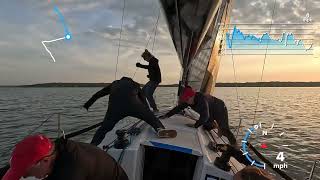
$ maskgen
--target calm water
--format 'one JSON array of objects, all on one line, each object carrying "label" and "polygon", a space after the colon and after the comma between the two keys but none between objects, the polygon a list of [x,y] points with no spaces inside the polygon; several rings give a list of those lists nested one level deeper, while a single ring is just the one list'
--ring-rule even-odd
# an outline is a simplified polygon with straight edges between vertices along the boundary
[{"label": "calm water", "polygon": [[[288,164],[287,173],[296,179],[304,179],[307,177],[314,159],[320,158],[320,92],[320,88],[262,88],[256,113],[255,119],[255,123],[261,122],[263,129],[271,128],[272,123],[275,123],[274,128],[270,130],[268,136],[263,136],[259,135],[258,138],[252,139],[252,143],[265,155],[273,162],[281,163],[275,159],[279,152],[284,152],[285,160]],[[95,92],[101,88],[0,88],[0,149],[1,165],[5,164],[8,160],[11,149],[16,142],[25,136],[53,113],[58,112],[62,112],[61,121],[61,127],[67,133],[83,128],[101,121],[107,108],[107,98],[103,98],[96,102],[88,112],[80,108],[83,103]],[[243,128],[240,132],[238,139],[242,138],[246,129],[250,127],[253,121],[257,95],[257,88],[238,88],[239,99],[237,97],[235,88],[217,88],[215,94],[225,101],[229,110],[230,122],[231,126],[237,126],[239,122],[239,107]],[[160,108],[170,107],[175,103],[174,99],[177,89],[175,88],[159,88],[156,92],[156,100]],[[40,128],[38,128],[36,132],[44,133],[52,137],[57,136],[57,120],[56,116],[49,120]],[[94,131],[80,136],[75,139],[84,141],[92,138]],[[262,142],[266,143],[269,147],[263,150],[259,147]],[[316,170],[317,175],[315,179],[320,179],[320,168]],[[125,120],[118,125],[122,126],[129,120]],[[283,132],[282,136],[278,135]]]}]

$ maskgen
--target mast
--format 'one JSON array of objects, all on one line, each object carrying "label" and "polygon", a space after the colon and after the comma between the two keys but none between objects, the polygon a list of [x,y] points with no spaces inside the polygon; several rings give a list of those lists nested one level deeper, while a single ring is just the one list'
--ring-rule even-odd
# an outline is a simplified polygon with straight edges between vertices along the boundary
[{"label": "mast", "polygon": [[231,9],[232,2],[230,1],[222,5],[221,10],[219,15],[221,15],[222,16],[217,19],[220,19],[220,22],[216,22],[218,25],[216,37],[220,37],[215,39],[215,42],[212,48],[211,56],[207,67],[207,70],[204,77],[201,88],[201,91],[207,94],[213,94],[215,87],[217,76],[219,71],[220,61],[222,56],[221,52],[225,45],[225,36],[228,30],[228,28],[230,20],[230,12],[232,8]]}]

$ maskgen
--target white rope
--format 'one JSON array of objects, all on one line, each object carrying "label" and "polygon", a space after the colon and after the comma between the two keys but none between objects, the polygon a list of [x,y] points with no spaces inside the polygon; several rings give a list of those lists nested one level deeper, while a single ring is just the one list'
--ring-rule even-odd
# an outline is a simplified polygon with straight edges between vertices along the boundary
[{"label": "white rope", "polygon": [[[266,50],[264,56],[263,66],[261,74],[260,83],[260,84],[262,83],[264,72],[265,64],[267,56],[268,49],[269,45],[269,40],[268,38]],[[256,117],[257,108],[260,96],[261,86],[262,85],[260,85],[258,89],[258,93],[256,101],[255,109],[254,113],[253,122],[252,124],[254,124]],[[272,16],[270,25],[269,32],[268,34],[272,33],[271,32],[273,22],[274,14],[275,14],[276,0],[274,2],[274,4],[272,12]]]},{"label": "white rope", "polygon": [[152,48],[152,54],[153,52],[156,39],[157,31],[158,22],[160,17],[161,10],[159,7],[159,11],[156,23],[155,31],[154,32],[154,36]]},{"label": "white rope", "polygon": [[[159,18],[161,13],[160,6],[159,9],[159,13],[156,21],[155,24],[153,31],[154,31],[156,31],[158,26]],[[145,46],[145,50],[147,48],[150,41],[152,37],[153,36],[150,36]],[[133,79],[135,77],[138,67],[136,67],[134,74],[132,77]],[[154,44],[155,42],[155,37],[154,40],[152,50],[153,51]],[[154,36],[157,34],[154,32]],[[137,61],[140,62],[140,61],[141,60]]]},{"label": "white rope", "polygon": [[[237,77],[236,73],[234,57],[232,47],[231,48],[231,56],[233,64],[233,70],[235,86],[236,93],[237,99],[238,110],[239,124],[237,129],[234,130],[237,131],[236,137],[236,139],[239,133],[240,127],[242,123],[241,115],[240,104],[238,89],[237,84]],[[228,10],[225,16],[225,20],[223,29],[226,29],[226,20],[228,16],[229,13],[230,15],[231,8],[227,7],[228,9]],[[225,32],[222,37],[223,40],[225,37],[224,38]],[[231,2],[227,5],[230,6]]]},{"label": "white rope", "polygon": [[125,6],[125,0],[123,0],[123,4],[122,17],[122,21],[120,31],[119,40],[118,47],[117,60],[116,65],[115,76],[115,80],[117,79],[117,75],[118,65],[119,57],[121,42],[122,35],[123,25],[124,20]]}]

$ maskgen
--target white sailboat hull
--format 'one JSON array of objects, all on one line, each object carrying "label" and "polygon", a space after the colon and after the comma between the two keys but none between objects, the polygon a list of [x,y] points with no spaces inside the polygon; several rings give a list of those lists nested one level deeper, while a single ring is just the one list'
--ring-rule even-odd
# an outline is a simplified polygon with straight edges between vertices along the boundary
[{"label": "white sailboat hull", "polygon": [[[167,129],[176,129],[178,134],[176,138],[169,139],[167,138],[158,138],[152,128],[144,122],[141,122],[140,129],[142,130],[140,134],[136,136],[131,136],[131,141],[128,147],[123,150],[121,149],[110,148],[107,152],[117,160],[121,159],[119,162],[126,172],[130,180],[142,180],[147,178],[143,176],[145,168],[149,168],[150,164],[144,164],[147,160],[147,150],[149,153],[150,146],[153,150],[159,150],[159,152],[163,151],[163,153],[171,152],[182,153],[185,157],[189,156],[195,159],[195,165],[193,171],[193,177],[189,179],[198,180],[203,180],[220,179],[231,180],[234,174],[245,167],[233,158],[232,157],[229,163],[232,168],[229,172],[224,171],[218,168],[214,164],[214,160],[222,154],[211,150],[207,146],[210,141],[214,141],[219,144],[224,144],[229,142],[224,137],[220,139],[214,131],[209,132],[205,131],[201,128],[191,128],[186,126],[187,123],[194,123],[193,118],[180,115],[175,115],[170,118],[162,120],[162,122]],[[103,141],[98,147],[102,147],[110,143],[110,137],[103,139]],[[171,164],[161,164],[170,167],[175,168],[171,161]],[[158,157],[152,157],[152,159],[156,159]],[[122,159],[120,157],[122,153]],[[153,164],[152,166],[157,166]]]}]

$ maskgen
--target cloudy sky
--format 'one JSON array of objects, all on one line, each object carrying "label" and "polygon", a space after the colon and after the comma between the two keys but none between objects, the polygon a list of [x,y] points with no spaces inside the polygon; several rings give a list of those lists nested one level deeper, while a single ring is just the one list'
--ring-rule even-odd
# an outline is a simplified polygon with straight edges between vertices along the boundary
[{"label": "cloudy sky", "polygon": [[[48,45],[56,60],[54,64],[42,45],[41,41],[59,38],[64,36],[63,27],[53,9],[54,4],[45,0],[30,0],[26,1],[16,0],[1,0],[0,13],[0,85],[15,85],[51,82],[109,82],[115,79],[116,63],[118,47],[118,40],[121,22],[123,0],[61,0],[55,2],[64,16],[69,29],[73,35],[73,39],[69,41],[59,41]],[[140,69],[136,70],[135,63],[141,61],[140,54],[144,49],[149,38],[152,37],[147,48],[152,49],[153,45],[153,30],[159,11],[159,2],[155,0],[126,0],[126,7],[117,75],[118,78],[125,75],[132,77],[136,72],[135,79],[142,83],[147,82],[146,71]],[[316,11],[320,8],[320,0],[277,0],[275,5],[273,0],[234,0],[231,20],[235,23],[267,23],[271,21],[273,6],[275,8],[273,23],[303,23],[302,19],[309,11],[314,23],[320,22],[320,13]],[[320,59],[315,56],[267,56],[263,81],[320,81]],[[153,50],[154,54],[159,58],[163,76],[163,84],[176,83],[180,77],[180,65],[162,13],[160,16],[156,39]],[[237,81],[258,81],[260,78],[263,60],[264,56],[240,56],[234,55],[234,59],[236,66]],[[224,56],[221,61],[221,66],[218,77],[218,82],[230,82],[234,81],[231,56]],[[320,46],[318,36],[314,43]]]}]

